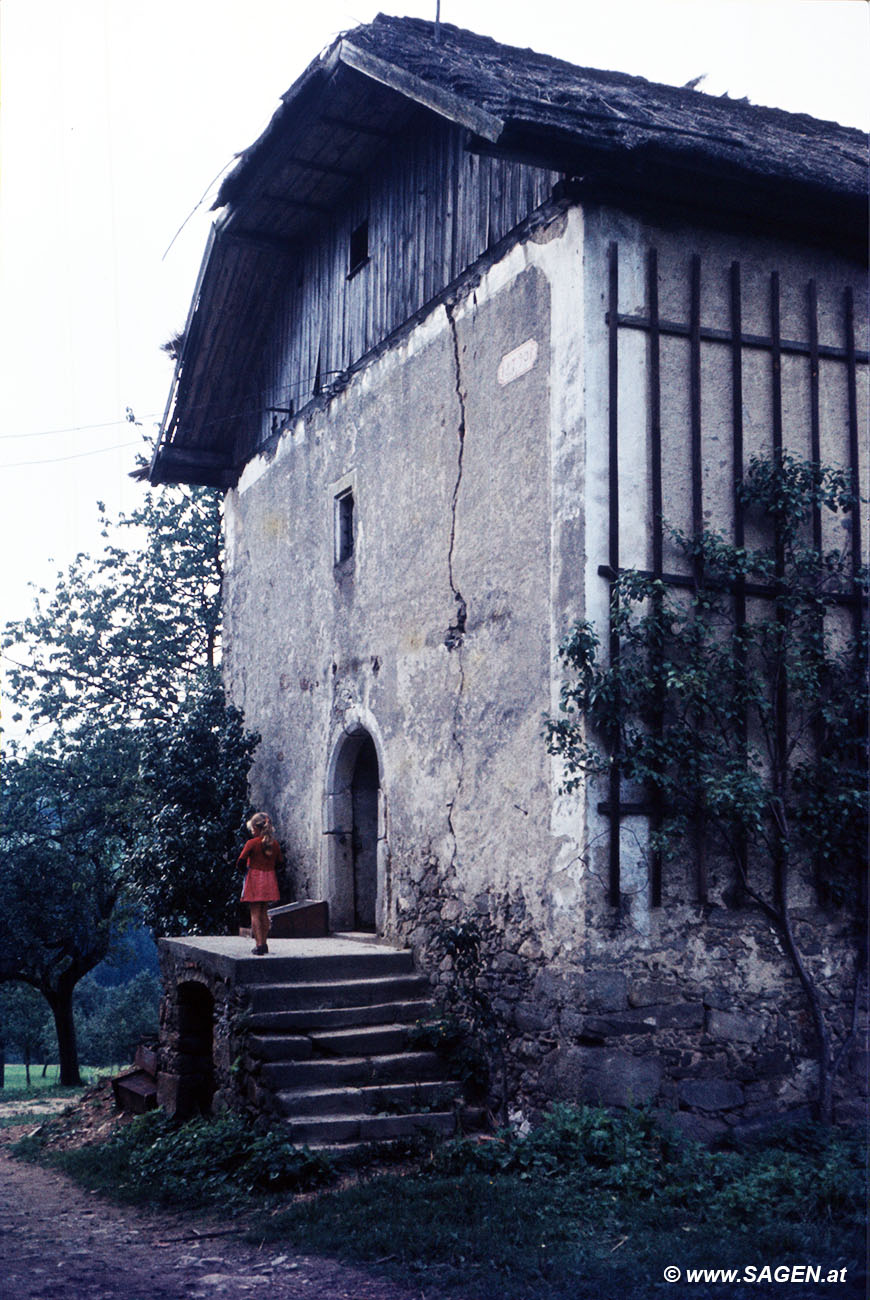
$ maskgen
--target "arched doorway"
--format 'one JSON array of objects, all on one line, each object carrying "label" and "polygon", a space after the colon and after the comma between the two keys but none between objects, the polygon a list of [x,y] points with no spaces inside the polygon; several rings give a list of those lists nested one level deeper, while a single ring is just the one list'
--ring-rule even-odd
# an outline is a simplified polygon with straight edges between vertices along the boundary
[{"label": "arched doorway", "polygon": [[190,981],[178,984],[178,1035],[179,1085],[176,1115],[183,1120],[197,1114],[209,1114],[215,1089],[213,1053],[214,1025],[214,998],[208,989],[198,982]]},{"label": "arched doorway", "polygon": [[354,930],[376,931],[377,886],[378,802],[380,785],[377,753],[372,738],[365,734],[355,761],[351,783],[352,830],[351,839],[354,913]]},{"label": "arched doorway", "polygon": [[328,773],[324,828],[327,838],[326,885],[332,929],[378,932],[382,908],[385,853],[383,821],[380,760],[373,736],[361,723],[344,730],[335,745]]}]

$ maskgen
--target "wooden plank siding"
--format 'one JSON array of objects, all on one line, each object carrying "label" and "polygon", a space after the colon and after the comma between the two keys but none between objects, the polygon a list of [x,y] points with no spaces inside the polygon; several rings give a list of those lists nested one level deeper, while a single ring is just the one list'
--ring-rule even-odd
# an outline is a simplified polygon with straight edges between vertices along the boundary
[{"label": "wooden plank siding", "polygon": [[[416,128],[386,154],[363,188],[349,194],[342,208],[321,223],[297,257],[287,262],[283,286],[276,286],[276,304],[262,357],[262,372],[252,378],[252,391],[258,393],[259,418],[249,424],[251,445],[236,449],[239,460],[247,457],[273,434],[276,414],[300,410],[313,397],[318,364],[324,386],[377,346],[551,196],[558,173],[468,151],[464,130],[448,124],[428,121],[421,115]],[[348,278],[350,233],[367,219],[369,261]]]}]

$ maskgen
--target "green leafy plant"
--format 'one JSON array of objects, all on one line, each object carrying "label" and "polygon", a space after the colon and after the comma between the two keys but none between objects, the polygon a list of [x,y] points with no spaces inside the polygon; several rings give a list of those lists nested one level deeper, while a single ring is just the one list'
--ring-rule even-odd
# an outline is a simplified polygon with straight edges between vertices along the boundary
[{"label": "green leafy plant", "polygon": [[50,1035],[48,1031],[49,1009],[46,1000],[33,988],[25,984],[8,983],[0,986],[0,1087],[5,1086],[5,1055],[11,1046],[20,1054],[25,1069],[26,1089],[31,1088],[31,1065],[37,1058],[45,1062]]},{"label": "green leafy plant", "polygon": [[216,669],[219,663],[223,558],[221,495],[209,488],[149,490],[139,508],[113,521],[98,504],[105,548],[94,558],[82,553],[58,576],[54,590],[39,589],[31,616],[4,627],[4,657],[11,697],[22,713],[34,722],[84,734],[110,726],[130,726],[144,720],[165,720],[180,708],[203,669]]},{"label": "green leafy plant", "polygon": [[448,1065],[451,1075],[461,1083],[469,1101],[486,1096],[490,1078],[489,1064],[483,1045],[469,1022],[462,1019],[457,1015],[449,1014],[417,1022],[409,1031],[409,1043],[418,1050],[429,1050],[437,1052]]},{"label": "green leafy plant", "polygon": [[442,992],[443,1014],[416,1027],[417,1042],[424,1042],[442,1053],[466,1088],[468,1100],[478,1102],[484,1099],[490,1089],[492,1065],[499,1071],[501,1090],[501,1120],[507,1122],[508,1090],[506,1049],[509,1038],[502,1017],[497,1010],[487,984],[488,961],[482,929],[475,917],[465,916],[437,931],[434,937],[435,951],[451,960],[452,979]]},{"label": "green leafy plant", "polygon": [[850,475],[783,455],[774,461],[752,460],[741,493],[747,524],[763,541],[754,549],[732,544],[712,531],[695,538],[672,532],[673,545],[695,577],[688,591],[635,571],[624,572],[614,584],[609,627],[619,653],[602,664],[597,633],[587,622],[574,628],[561,648],[566,671],[559,716],[547,720],[549,749],[564,761],[566,791],[610,773],[646,789],[655,808],[650,847],[668,861],[689,842],[709,843],[730,866],[730,885],[723,897],[758,908],[777,935],[806,996],[815,1033],[819,1071],[819,1117],[831,1121],[834,1078],[854,1038],[854,1013],[843,1025],[798,941],[793,917],[796,880],[813,882],[821,905],[846,908],[855,942],[849,960],[854,976],[855,1006],[865,972],[863,963],[868,810],[867,782],[868,640],[859,600],[867,593],[867,572],[854,573],[848,553],[819,546],[820,520],[856,507]]},{"label": "green leafy plant", "polygon": [[160,933],[228,933],[236,927],[241,878],[234,868],[239,849],[246,837],[244,825],[248,812],[248,775],[259,737],[246,731],[240,711],[227,704],[222,683],[207,672],[170,722],[146,722],[141,731],[137,799],[140,814],[125,865],[128,880],[147,922]]},{"label": "green leafy plant", "polygon": [[[116,1133],[108,1142],[50,1155],[50,1159],[87,1186],[126,1201],[155,1203],[167,1207],[198,1207],[240,1204],[253,1197],[308,1190],[326,1185],[335,1177],[332,1165],[324,1155],[291,1145],[279,1129],[260,1126],[243,1116],[232,1113],[194,1119],[180,1126],[158,1110],[137,1118]],[[49,1124],[39,1136],[17,1144],[16,1154],[25,1159],[41,1159],[52,1136]]]},{"label": "green leafy plant", "polygon": [[234,924],[239,882],[233,865],[247,808],[247,776],[258,739],[245,733],[238,712],[227,705],[219,679],[222,554],[220,493],[203,489],[148,492],[140,509],[111,522],[100,507],[106,547],[95,559],[81,554],[57,579],[56,590],[38,592],[32,616],[4,627],[4,662],[14,706],[32,725],[26,744],[12,748],[3,765],[1,842],[6,904],[0,923],[0,982],[23,981],[44,994],[54,1015],[62,1082],[72,1085],[80,1079],[72,996],[79,981],[103,959],[126,918],[144,919],[156,930],[223,930]]},{"label": "green leafy plant", "polygon": [[130,822],[135,760],[129,733],[106,731],[86,742],[62,734],[23,753],[13,752],[5,760],[0,781],[1,812],[0,847],[4,865],[4,907],[0,916],[0,982],[19,981],[41,992],[53,1013],[63,1085],[73,1086],[80,1082],[72,996],[79,981],[107,955],[111,941],[113,920],[118,921],[123,884],[122,862],[125,834]]},{"label": "green leafy plant", "polygon": [[159,1027],[159,1004],[161,989],[159,978],[151,972],[142,971],[122,984],[106,985],[98,982],[92,972],[77,985],[74,1006],[79,1047],[83,1060],[101,1062],[107,1066],[131,1063],[139,1043],[156,1040]]},{"label": "green leafy plant", "polygon": [[[271,1240],[290,1239],[295,1246],[369,1262],[401,1279],[478,1300],[573,1300],[579,1294],[629,1295],[638,1300],[650,1300],[661,1293],[663,1267],[675,1263],[708,1266],[732,1259],[737,1245],[744,1260],[763,1258],[762,1251],[772,1251],[777,1260],[829,1259],[856,1271],[863,1247],[863,1144],[861,1135],[804,1127],[757,1146],[716,1151],[678,1138],[643,1109],[616,1113],[593,1107],[555,1106],[527,1136],[512,1130],[435,1145],[416,1170],[401,1177],[379,1176],[269,1215],[258,1228]],[[710,1300],[755,1294],[728,1285],[698,1291]]]}]

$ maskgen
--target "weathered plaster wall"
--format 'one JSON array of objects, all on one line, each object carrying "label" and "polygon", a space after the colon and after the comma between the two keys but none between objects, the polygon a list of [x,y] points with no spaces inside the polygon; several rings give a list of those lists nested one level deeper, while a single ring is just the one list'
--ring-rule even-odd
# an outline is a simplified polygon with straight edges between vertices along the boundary
[{"label": "weathered plaster wall", "polygon": [[[491,992],[512,1037],[511,1082],[522,1102],[535,1108],[549,1096],[654,1104],[678,1111],[690,1130],[711,1135],[731,1123],[806,1102],[812,1081],[810,1030],[802,995],[765,923],[727,908],[715,872],[708,903],[695,903],[689,862],[669,872],[663,908],[650,908],[644,823],[625,819],[622,909],[607,904],[606,825],[596,810],[599,789],[582,798],[559,795],[559,769],[545,756],[540,719],[558,698],[557,644],[573,619],[590,616],[605,627],[608,588],[597,572],[607,558],[607,247],[620,241],[621,311],[644,313],[644,255],[651,242],[659,249],[663,317],[687,320],[688,258],[702,254],[702,316],[716,326],[727,306],[729,266],[742,261],[745,331],[768,331],[770,270],[782,273],[783,336],[805,338],[805,281],[818,282],[821,342],[841,343],[839,292],[856,274],[821,253],[674,226],[656,229],[620,214],[574,208],[553,217],[353,376],[343,389],[289,424],[272,456],[253,461],[228,501],[227,676],[231,694],[263,737],[254,773],[255,797],[272,810],[294,866],[298,895],[336,897],[341,860],[332,831],[341,823],[329,784],[343,737],[364,726],[377,745],[381,779],[378,919],[381,933],[413,944],[430,970],[437,926],[471,913],[485,933]],[[649,565],[649,456],[645,335],[620,335],[621,563]],[[724,480],[731,415],[728,357],[713,345],[703,356],[704,501],[707,520],[729,527],[729,495]],[[686,525],[687,363],[684,343],[663,344],[666,517]],[[839,1003],[852,974],[834,923],[805,895],[798,924],[831,1003]],[[747,453],[769,450],[770,364],[748,357],[744,393]],[[821,374],[823,457],[843,461],[845,387],[840,363],[830,362]],[[790,357],[783,369],[788,444],[807,454],[807,361]],[[335,492],[351,486],[358,516],[354,562],[332,563]],[[862,1061],[854,1054],[845,1089],[856,1089]],[[433,977],[447,983],[453,976],[446,960]],[[858,420],[866,429],[866,387]]]},{"label": "weathered plaster wall", "polygon": [[[688,859],[665,869],[663,907],[651,908],[645,820],[627,816],[621,825],[623,907],[613,910],[608,901],[608,822],[596,809],[607,790],[590,788],[581,851],[574,865],[575,887],[584,911],[584,944],[578,960],[560,951],[518,977],[506,1013],[525,1034],[520,1044],[527,1068],[519,1083],[527,1095],[646,1102],[677,1111],[686,1129],[706,1137],[740,1120],[807,1104],[815,1076],[813,1036],[806,1001],[779,942],[758,912],[732,910],[724,896],[728,876],[713,863],[709,900],[697,903],[693,863]],[[819,344],[843,348],[845,333],[843,289],[851,284],[857,304],[866,301],[866,279],[857,268],[822,252],[676,225],[654,227],[624,214],[587,210],[584,241],[585,375],[585,582],[581,591],[569,581],[554,587],[554,624],[564,630],[578,617],[592,617],[602,630],[607,626],[608,585],[597,570],[608,558],[608,252],[612,240],[619,243],[620,312],[647,315],[647,249],[657,248],[661,317],[688,322],[691,254],[701,257],[701,318],[705,327],[729,330],[731,264],[740,262],[744,333],[765,336],[771,333],[771,272],[779,271],[782,338],[807,342],[807,282],[818,288]],[[639,331],[619,331],[620,564],[652,567],[647,335]],[[731,454],[732,418],[730,350],[725,344],[703,344],[701,362],[704,521],[730,535],[732,527]],[[661,339],[664,518],[691,532],[689,339]],[[798,938],[833,1023],[843,1030],[854,980],[855,947],[847,919],[820,911],[807,881],[794,882]],[[769,349],[744,350],[743,415],[746,458],[772,452],[772,364]],[[823,358],[818,371],[822,461],[847,466],[849,415],[844,361]],[[785,446],[801,458],[810,458],[810,360],[804,356],[782,356],[783,433]],[[855,1048],[840,1081],[840,1114],[846,1116],[866,1087],[866,1054]],[[865,364],[857,395],[863,496],[868,486],[868,390]],[[826,526],[825,545],[846,544],[848,520]],[[857,349],[868,348],[866,317],[856,310]],[[673,548],[665,547],[665,570],[680,569]]]},{"label": "weathered plaster wall", "polygon": [[[252,462],[228,502],[227,675],[231,693],[263,738],[253,779],[257,798],[271,806],[295,865],[299,893],[330,895],[324,805],[329,762],[344,727],[364,725],[375,740],[381,765],[383,847],[380,929],[389,935],[414,929],[416,878],[433,863],[468,899],[491,887],[503,889],[551,859],[550,767],[539,735],[550,688],[551,351],[566,339],[553,340],[551,299],[561,263],[579,264],[576,214],[512,253],[454,302],[447,302],[351,380],[341,393],[289,426],[272,459]],[[333,500],[340,487],[352,486],[358,526],[353,564],[333,565]],[[547,900],[541,895],[539,925],[544,928]]]}]

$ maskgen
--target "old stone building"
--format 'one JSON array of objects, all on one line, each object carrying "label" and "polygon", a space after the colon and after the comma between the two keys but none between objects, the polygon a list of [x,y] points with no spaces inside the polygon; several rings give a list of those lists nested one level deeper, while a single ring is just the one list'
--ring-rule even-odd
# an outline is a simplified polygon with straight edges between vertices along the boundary
[{"label": "old stone building", "polygon": [[[223,182],[151,478],[226,488],[225,676],[232,697],[262,738],[253,778],[255,801],[271,810],[293,866],[297,896],[327,899],[335,930],[371,931],[412,948],[428,971],[437,926],[473,915],[484,931],[497,1007],[511,1033],[511,1080],[523,1105],[557,1097],[646,1102],[675,1111],[697,1133],[806,1102],[812,1087],[812,1036],[801,990],[762,916],[727,906],[714,870],[701,889],[691,862],[651,875],[644,817],[606,802],[599,787],[566,797],[543,737],[543,718],[559,701],[559,641],[578,617],[606,626],[611,574],[629,565],[659,573],[676,565],[662,526],[735,528],[738,467],[777,444],[867,476],[866,138],[838,125],[563,63],[445,26],[383,16],[335,41],[286,94],[270,125]],[[797,900],[831,1001],[844,997],[853,975],[851,951],[809,890]],[[843,1077],[844,1103],[855,1095],[862,1066],[857,1055]],[[855,564],[863,544],[848,520]]]}]

